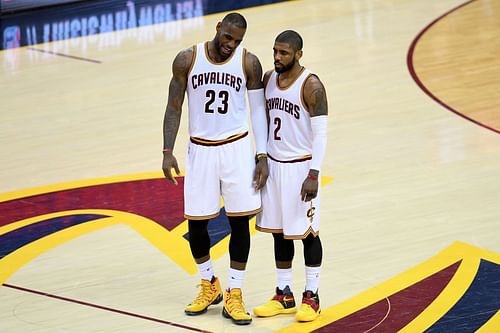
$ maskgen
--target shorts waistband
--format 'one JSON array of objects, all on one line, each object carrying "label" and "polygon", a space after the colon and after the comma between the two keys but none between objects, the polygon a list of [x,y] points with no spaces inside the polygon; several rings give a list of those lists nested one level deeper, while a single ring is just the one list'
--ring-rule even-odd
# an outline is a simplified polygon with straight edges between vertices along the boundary
[{"label": "shorts waistband", "polygon": [[208,146],[217,146],[222,145],[236,141],[247,136],[249,132],[246,132],[234,135],[233,135],[227,138],[219,140],[210,140],[194,137],[190,137],[190,141],[195,144],[199,145]]},{"label": "shorts waistband", "polygon": [[301,162],[305,161],[310,160],[312,159],[312,155],[306,155],[302,157],[296,159],[283,161],[284,160],[279,160],[273,157],[268,153],[267,156],[272,160],[281,163],[294,163]]}]

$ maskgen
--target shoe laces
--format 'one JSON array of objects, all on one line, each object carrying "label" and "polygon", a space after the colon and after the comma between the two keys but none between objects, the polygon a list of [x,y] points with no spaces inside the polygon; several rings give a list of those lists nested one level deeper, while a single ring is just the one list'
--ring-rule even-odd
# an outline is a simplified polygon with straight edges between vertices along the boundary
[{"label": "shoe laces", "polygon": [[199,284],[198,283],[197,287],[201,287],[201,289],[199,293],[193,303],[198,304],[203,304],[208,303],[211,301],[212,293],[212,286],[210,282],[201,281],[203,282]]},{"label": "shoe laces", "polygon": [[243,302],[241,293],[234,293],[230,291],[227,303],[229,309],[232,314],[233,312],[240,313],[246,313],[244,306],[244,302]]},{"label": "shoe laces", "polygon": [[310,306],[314,311],[318,311],[319,305],[319,298],[317,294],[315,296],[312,292],[308,291],[303,294],[302,305],[306,304]]},{"label": "shoe laces", "polygon": [[304,298],[302,301],[303,304],[307,304],[313,307],[316,307],[318,303],[314,298]]},{"label": "shoe laces", "polygon": [[271,300],[273,300],[281,302],[285,302],[285,297],[288,297],[287,301],[293,300],[294,297],[293,294],[288,286],[285,287],[284,290],[280,290],[277,286],[276,289],[276,293]]}]

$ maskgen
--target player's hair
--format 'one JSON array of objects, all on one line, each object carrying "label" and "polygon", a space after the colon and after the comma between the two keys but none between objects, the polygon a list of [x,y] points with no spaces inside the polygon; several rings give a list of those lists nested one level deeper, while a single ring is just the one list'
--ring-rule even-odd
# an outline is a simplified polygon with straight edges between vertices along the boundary
[{"label": "player's hair", "polygon": [[295,51],[302,50],[303,45],[303,41],[301,36],[295,31],[291,30],[286,30],[282,32],[276,37],[275,42],[288,43]]},{"label": "player's hair", "polygon": [[229,24],[234,25],[240,28],[246,29],[247,27],[247,23],[245,19],[241,14],[237,13],[229,13],[223,18],[222,23],[223,24]]}]

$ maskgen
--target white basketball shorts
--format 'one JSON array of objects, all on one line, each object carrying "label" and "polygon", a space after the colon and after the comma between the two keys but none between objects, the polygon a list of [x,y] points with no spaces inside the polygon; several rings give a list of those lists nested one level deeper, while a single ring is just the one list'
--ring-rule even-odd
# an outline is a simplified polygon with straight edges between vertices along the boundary
[{"label": "white basketball shorts", "polygon": [[241,137],[235,141],[216,145],[209,141],[205,146],[202,141],[195,143],[192,137],[189,143],[184,184],[184,214],[186,219],[208,219],[218,216],[221,208],[221,196],[223,199],[226,215],[231,216],[240,216],[258,213],[261,208],[261,202],[260,191],[256,191],[253,182],[255,166],[255,161],[252,144],[249,135]]},{"label": "white basketball shorts", "polygon": [[268,159],[269,175],[265,187],[261,190],[262,202],[262,212],[257,216],[256,229],[260,231],[274,233],[283,233],[286,239],[302,239],[306,237],[311,233],[315,235],[319,234],[320,222],[320,201],[319,197],[320,193],[320,189],[318,189],[318,196],[311,201],[305,202],[301,200],[301,191],[302,185],[308,174],[310,167],[310,160],[300,162],[288,163],[283,163]]}]

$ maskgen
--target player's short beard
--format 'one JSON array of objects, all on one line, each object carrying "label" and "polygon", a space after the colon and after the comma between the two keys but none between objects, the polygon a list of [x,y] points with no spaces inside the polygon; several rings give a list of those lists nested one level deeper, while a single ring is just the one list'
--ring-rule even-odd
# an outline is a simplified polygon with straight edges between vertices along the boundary
[{"label": "player's short beard", "polygon": [[275,71],[280,74],[288,71],[295,65],[295,57],[292,62],[291,62],[287,65],[284,66],[280,68],[277,68],[275,65]]}]

